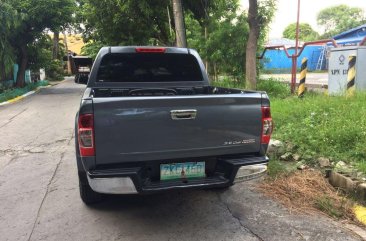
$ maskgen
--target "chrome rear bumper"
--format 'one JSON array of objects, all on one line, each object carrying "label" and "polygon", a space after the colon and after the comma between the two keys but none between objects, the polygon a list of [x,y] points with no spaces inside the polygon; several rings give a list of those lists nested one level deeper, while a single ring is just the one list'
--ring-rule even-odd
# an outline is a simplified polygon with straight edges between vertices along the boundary
[{"label": "chrome rear bumper", "polygon": [[267,171],[267,165],[265,164],[256,164],[254,165],[249,165],[240,167],[237,172],[234,182],[235,183],[236,183],[249,180],[258,178],[264,175]]},{"label": "chrome rear bumper", "polygon": [[[224,187],[229,186],[235,183],[252,179],[259,177],[266,173],[267,168],[268,158],[264,156],[262,157],[248,157],[236,159],[222,160],[218,160],[217,171],[204,178],[192,179],[182,179],[176,180],[160,181],[155,177],[148,176],[146,177],[142,175],[144,167],[141,166],[115,169],[95,170],[87,173],[88,182],[92,190],[99,193],[110,194],[137,194],[152,193],[176,189],[195,188],[207,188]],[[158,163],[154,166],[159,170],[160,163]]]},{"label": "chrome rear bumper", "polygon": [[88,181],[90,186],[92,190],[99,193],[110,194],[134,194],[138,193],[134,184],[130,177],[124,177],[102,178],[90,178],[88,175]]}]

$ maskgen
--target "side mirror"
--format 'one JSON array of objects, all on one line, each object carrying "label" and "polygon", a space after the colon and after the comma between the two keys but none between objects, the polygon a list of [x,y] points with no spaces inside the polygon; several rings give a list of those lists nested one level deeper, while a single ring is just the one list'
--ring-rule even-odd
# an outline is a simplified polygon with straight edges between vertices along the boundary
[{"label": "side mirror", "polygon": [[80,84],[85,84],[85,86],[88,82],[88,76],[89,78],[88,74],[76,74],[75,79],[75,83]]}]

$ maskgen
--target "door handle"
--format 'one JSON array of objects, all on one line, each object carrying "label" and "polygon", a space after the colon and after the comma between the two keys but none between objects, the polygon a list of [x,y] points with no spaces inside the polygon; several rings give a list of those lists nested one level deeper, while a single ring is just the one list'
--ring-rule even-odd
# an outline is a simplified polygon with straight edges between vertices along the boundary
[{"label": "door handle", "polygon": [[171,110],[170,112],[171,114],[171,118],[174,120],[190,120],[195,119],[197,114],[197,110],[193,109],[188,109],[190,110]]}]

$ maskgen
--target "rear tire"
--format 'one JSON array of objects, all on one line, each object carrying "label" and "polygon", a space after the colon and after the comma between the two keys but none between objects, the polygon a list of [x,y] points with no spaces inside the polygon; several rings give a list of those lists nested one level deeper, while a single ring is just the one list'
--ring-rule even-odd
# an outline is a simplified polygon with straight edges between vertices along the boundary
[{"label": "rear tire", "polygon": [[80,173],[79,171],[79,184],[80,196],[82,200],[86,205],[90,205],[95,204],[101,202],[103,197],[102,194],[96,192],[92,190],[88,182],[86,177],[86,173]]}]

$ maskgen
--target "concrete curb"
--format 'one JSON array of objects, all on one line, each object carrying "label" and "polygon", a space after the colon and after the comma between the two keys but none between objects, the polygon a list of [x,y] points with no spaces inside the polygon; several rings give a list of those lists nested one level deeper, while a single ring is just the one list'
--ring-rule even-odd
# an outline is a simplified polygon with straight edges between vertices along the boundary
[{"label": "concrete curb", "polygon": [[37,87],[35,90],[31,91],[28,92],[20,96],[18,96],[10,100],[3,102],[0,103],[0,106],[3,106],[17,102],[25,98],[26,97],[38,92],[40,89],[49,87],[52,85],[48,85],[48,86]]},{"label": "concrete curb", "polygon": [[[366,203],[366,183],[361,182],[352,180],[351,178],[345,176],[345,175],[338,173],[333,170],[329,170],[327,174],[328,179],[330,184],[335,187],[343,190],[354,197],[362,203]],[[353,211],[356,217],[359,221],[365,225],[366,225],[366,208],[362,206],[358,205],[356,205],[353,209]],[[366,234],[364,233],[365,237],[364,235],[365,238]]]},{"label": "concrete curb", "polygon": [[66,79],[63,80],[55,83],[53,83],[49,82],[49,85],[45,86],[42,86],[38,87],[34,90],[28,92],[20,96],[18,96],[10,100],[3,102],[0,103],[0,106],[3,106],[17,102],[25,98],[26,97],[36,93],[41,90],[41,89],[50,87],[55,86],[66,81]]},{"label": "concrete curb", "polygon": [[327,176],[328,176],[329,181],[332,186],[343,189],[346,192],[355,196],[359,201],[366,202],[366,183],[361,182],[359,181],[355,181],[348,177],[344,175],[333,170],[330,170]]}]

